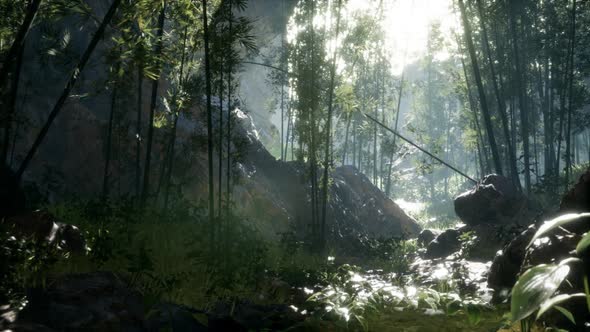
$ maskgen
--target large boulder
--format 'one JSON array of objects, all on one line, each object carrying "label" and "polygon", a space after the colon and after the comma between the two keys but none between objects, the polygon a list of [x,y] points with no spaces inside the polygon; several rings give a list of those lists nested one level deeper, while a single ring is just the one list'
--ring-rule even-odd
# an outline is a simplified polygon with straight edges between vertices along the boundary
[{"label": "large boulder", "polygon": [[369,180],[367,176],[361,173],[353,166],[343,166],[335,169],[333,173],[333,184],[330,191],[330,209],[328,215],[333,233],[342,233],[343,229],[349,228],[373,238],[410,237],[416,237],[422,229],[414,219],[410,217],[396,204]]},{"label": "large boulder", "polygon": [[475,225],[484,223],[497,224],[527,224],[531,217],[531,210],[529,209],[526,197],[521,193],[511,184],[510,180],[500,175],[492,174],[487,176],[471,190],[461,194],[455,198],[454,203],[455,211],[458,217],[467,225]]}]

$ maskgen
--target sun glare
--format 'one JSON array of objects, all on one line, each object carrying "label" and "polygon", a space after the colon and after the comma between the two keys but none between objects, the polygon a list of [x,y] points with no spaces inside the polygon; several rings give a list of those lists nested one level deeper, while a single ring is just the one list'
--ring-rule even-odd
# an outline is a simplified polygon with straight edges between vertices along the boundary
[{"label": "sun glare", "polygon": [[[457,28],[459,23],[453,9],[451,0],[383,0],[385,6],[383,26],[386,33],[385,45],[390,54],[390,60],[394,74],[400,74],[404,66],[425,54],[427,47],[429,27],[432,23],[439,23],[443,35],[449,41],[453,41],[452,31]],[[347,12],[352,13],[356,11],[375,10],[375,0],[350,0],[347,6]],[[449,55],[449,50],[438,50],[437,58],[443,58]]]}]

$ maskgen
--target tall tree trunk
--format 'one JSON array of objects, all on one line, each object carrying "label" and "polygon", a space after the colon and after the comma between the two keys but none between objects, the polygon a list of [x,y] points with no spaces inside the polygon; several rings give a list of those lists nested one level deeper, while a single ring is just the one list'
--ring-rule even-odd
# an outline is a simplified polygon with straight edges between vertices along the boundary
[{"label": "tall tree trunk", "polygon": [[482,32],[483,41],[493,84],[494,93],[496,98],[497,108],[500,115],[503,130],[506,142],[508,146],[509,166],[510,175],[513,183],[517,188],[521,189],[521,186],[518,174],[516,158],[516,153],[513,148],[511,141],[507,115],[505,106],[496,76],[496,71],[490,48],[486,26],[484,20],[485,17],[481,0],[477,0],[477,5],[480,25]]},{"label": "tall tree trunk", "polygon": [[482,176],[490,172],[491,167],[489,157],[485,148],[485,143],[482,132],[477,111],[476,106],[470,84],[466,65],[462,56],[461,61],[467,89],[467,94],[469,105],[469,107],[473,114],[473,119],[475,126],[477,137],[476,137],[481,166],[481,172]]},{"label": "tall tree trunk", "polygon": [[[112,136],[114,121],[114,115],[116,107],[117,95],[118,89],[118,85],[115,78],[115,81],[112,87],[110,110],[107,132],[106,138],[105,151],[105,164],[103,174],[102,201],[105,202],[108,197],[109,193],[109,173],[111,158]],[[115,73],[118,73],[120,69],[120,63],[118,60],[117,63]]]},{"label": "tall tree trunk", "polygon": [[[143,187],[141,199],[142,210],[144,208],[149,195],[150,187],[150,181],[151,161],[154,130],[154,117],[157,106],[157,101],[160,75],[152,81],[151,101],[148,122],[148,128],[146,148],[146,155],[144,167]],[[167,1],[164,0],[162,6],[158,21],[157,39],[154,53],[159,57],[161,56],[163,49],[163,37],[165,20],[165,16]],[[161,61],[158,59],[157,70],[162,71]]]},{"label": "tall tree trunk", "polygon": [[357,148],[356,150],[357,140],[356,136],[357,128],[357,121],[356,117],[352,121],[353,121],[352,136],[352,163],[351,163],[355,168],[356,166],[356,158],[357,152],[356,154]]},{"label": "tall tree trunk", "polygon": [[21,52],[23,48],[28,33],[41,4],[42,0],[31,0],[27,8],[25,17],[23,22],[16,33],[15,38],[4,60],[0,69],[0,90],[5,86],[5,82],[12,67],[12,64]]},{"label": "tall tree trunk", "polygon": [[137,110],[136,119],[136,145],[135,168],[135,193],[137,198],[139,198],[141,193],[141,147],[142,135],[141,131],[142,127],[143,99],[143,65],[139,64],[137,75],[137,96],[136,106]]},{"label": "tall tree trunk", "polygon": [[[232,71],[233,70],[231,61],[228,61],[228,66],[227,79],[228,83],[227,100],[227,107],[228,109],[227,114],[226,151],[227,155],[226,166],[226,205],[225,209],[227,222],[230,222],[232,194],[231,189],[231,172],[232,168],[231,159],[231,132],[232,128],[231,124],[232,118]],[[232,32],[232,22],[230,18],[229,30],[230,36]],[[232,10],[232,4],[230,0],[229,7],[230,14]],[[286,150],[285,155],[286,157]]]},{"label": "tall tree trunk", "polygon": [[6,113],[6,118],[4,124],[4,136],[2,150],[0,156],[0,163],[7,163],[8,152],[10,145],[10,138],[11,130],[13,123],[13,118],[16,111],[16,103],[18,95],[18,90],[22,68],[24,52],[24,44],[20,50],[17,59],[15,71],[13,76],[12,83],[8,100],[8,109]]},{"label": "tall tree trunk", "polygon": [[16,178],[20,181],[24,172],[25,172],[37,150],[43,141],[49,130],[53,122],[62,109],[74,86],[77,81],[80,74],[83,70],[90,58],[99,42],[102,38],[106,28],[115,14],[117,9],[121,2],[121,0],[114,0],[110,7],[98,29],[94,35],[76,67],[70,77],[59,98],[53,108],[46,122],[34,142],[16,173]]},{"label": "tall tree trunk", "polygon": [[571,58],[569,54],[571,50],[571,39],[568,43],[568,50],[565,69],[564,68],[560,89],[560,101],[558,127],[559,125],[558,133],[558,137],[557,148],[554,173],[556,177],[556,190],[558,190],[559,182],[561,155],[562,142],[563,138],[564,124],[566,112],[567,83],[570,70],[570,60]]},{"label": "tall tree trunk", "polygon": [[345,134],[343,151],[342,160],[342,164],[343,166],[346,165],[346,160],[348,147],[349,143],[348,144],[349,138],[349,133],[352,115],[353,114],[349,113],[347,115],[346,127]]},{"label": "tall tree trunk", "polygon": [[568,84],[569,96],[568,105],[566,141],[566,159],[565,190],[568,190],[569,184],[569,179],[572,165],[571,158],[571,127],[572,123],[573,103],[574,96],[573,95],[573,84],[575,69],[575,62],[574,64],[575,56],[576,30],[576,0],[573,0],[572,7],[572,18],[571,35],[570,58],[570,62],[571,66],[569,74],[570,74]]},{"label": "tall tree trunk", "polygon": [[458,3],[460,8],[465,34],[465,40],[467,44],[472,64],[475,79],[479,95],[480,104],[484,119],[484,123],[488,137],[494,163],[495,170],[498,174],[502,174],[502,167],[493,129],[490,113],[488,109],[487,101],[476,54],[473,42],[470,24],[466,15],[465,5],[464,5],[463,0],[459,0]]},{"label": "tall tree trunk", "polygon": [[529,120],[526,96],[526,87],[523,81],[524,77],[523,75],[518,45],[519,41],[518,36],[516,17],[515,17],[517,10],[514,0],[509,0],[510,4],[509,11],[510,31],[511,35],[513,58],[515,69],[515,74],[516,88],[518,89],[518,93],[521,133],[521,138],[523,142],[524,177],[526,194],[530,194],[531,190],[530,161],[529,134]]},{"label": "tall tree trunk", "polygon": [[315,4],[314,0],[310,0],[311,8],[309,13],[310,35],[311,42],[309,48],[311,60],[311,78],[309,86],[310,105],[309,114],[310,119],[309,123],[310,131],[309,157],[311,184],[310,192],[311,200],[311,204],[313,235],[313,245],[319,250],[319,237],[319,228],[318,199],[317,194],[318,190],[317,177],[317,166],[316,135],[316,104],[317,99],[315,96],[316,70],[315,65],[315,31],[314,27],[315,9]]},{"label": "tall tree trunk", "polygon": [[223,59],[220,59],[221,63],[220,65],[219,100],[219,128],[218,126],[219,133],[218,156],[218,215],[221,219],[222,214],[222,210],[223,192],[222,188],[223,168],[223,148],[224,144],[223,135],[223,102],[224,94],[223,87],[224,83],[223,76]]},{"label": "tall tree trunk", "polygon": [[[393,165],[395,154],[396,142],[397,136],[394,135],[392,143],[389,167],[387,174],[387,182],[385,190],[386,196],[389,197],[391,192],[391,181]],[[397,101],[397,106],[395,112],[395,122],[394,129],[397,133],[398,129],[400,112],[401,105],[401,101],[403,94],[403,90],[405,75],[405,69],[402,69],[402,72],[400,80],[400,87],[398,96]]]},{"label": "tall tree trunk", "polygon": [[[333,52],[330,71],[330,79],[328,103],[328,111],[326,129],[326,137],[324,167],[322,190],[323,201],[322,202],[321,227],[320,234],[320,249],[324,251],[326,242],[326,226],[328,197],[328,184],[329,170],[332,165],[332,158],[330,153],[330,149],[332,142],[332,128],[333,105],[335,82],[336,67],[337,49],[335,48]],[[340,30],[340,20],[341,16],[340,13],[342,0],[338,0],[337,5],[336,34],[334,39],[338,39]]]},{"label": "tall tree trunk", "polygon": [[[173,126],[170,135],[169,152],[167,162],[166,161],[164,184],[164,199],[163,210],[167,212],[172,171],[174,163],[175,147],[177,131],[177,127],[179,116],[179,109],[175,109]],[[188,25],[184,30],[182,53],[178,80],[179,90],[184,90],[184,70],[186,59],[186,46],[188,38]],[[179,92],[174,95],[173,107],[177,107],[177,100]]]},{"label": "tall tree trunk", "polygon": [[207,123],[207,136],[208,158],[209,207],[209,216],[211,249],[215,248],[214,247],[216,233],[214,221],[215,217],[214,194],[213,144],[213,126],[212,122],[211,87],[210,53],[209,34],[207,12],[207,0],[202,0],[202,13],[205,56],[205,69],[206,101]]}]

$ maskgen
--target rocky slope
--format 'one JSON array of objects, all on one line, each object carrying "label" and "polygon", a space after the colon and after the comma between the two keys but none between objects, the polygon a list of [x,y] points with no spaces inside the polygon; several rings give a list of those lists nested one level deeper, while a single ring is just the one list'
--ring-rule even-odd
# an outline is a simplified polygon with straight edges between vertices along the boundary
[{"label": "rocky slope", "polygon": [[[106,137],[111,93],[106,83],[107,63],[105,58],[110,42],[106,39],[95,51],[91,63],[82,74],[73,94],[54,123],[24,176],[25,182],[35,185],[36,189],[51,202],[72,198],[88,199],[95,198],[102,188]],[[259,228],[267,238],[276,239],[281,234],[294,228],[304,232],[310,219],[307,165],[277,161],[265,148],[261,141],[270,126],[265,122],[257,128],[251,115],[258,113],[236,110],[233,117],[236,122],[231,149],[234,156],[232,172],[235,183],[232,190],[237,210]],[[329,226],[339,238],[351,235],[364,235],[372,237],[413,236],[419,232],[418,225],[364,177],[353,169],[343,168],[334,171],[334,184],[330,189]],[[43,39],[40,26],[31,32],[27,45],[20,89],[18,98],[20,126],[17,130],[16,142],[9,167],[16,170],[31,145],[63,86],[72,64],[59,62],[59,59],[39,55],[38,49]],[[185,198],[197,204],[206,199],[207,188],[206,129],[202,104],[182,113],[179,121],[173,171],[172,188],[175,198]],[[121,98],[116,105],[109,187],[111,198],[135,196],[135,166],[137,135],[135,120],[136,83],[130,74],[129,85],[120,91]],[[251,2],[245,15],[263,20],[256,32],[260,40],[276,39],[276,32],[284,28],[293,1],[285,1],[284,8],[267,11],[269,0],[257,0]],[[84,48],[94,27],[90,21],[73,30],[74,20],[55,23],[54,30],[69,39],[67,50],[75,58]],[[163,163],[168,140],[168,128],[155,128],[151,176],[152,192],[159,191]],[[242,80],[241,104],[244,110],[255,106],[265,98],[252,89],[253,81],[247,78],[253,73],[260,76],[261,72],[248,67]],[[148,118],[150,81],[145,79],[143,89],[143,120]],[[105,10],[107,1],[88,1],[100,17]],[[139,136],[141,147],[140,160],[145,160],[144,137]],[[166,93],[167,83],[162,81],[160,93],[163,97]],[[142,135],[146,133],[148,124],[143,121]],[[263,43],[269,53],[273,43]],[[214,128],[218,127],[220,119],[216,118]],[[219,167],[215,159],[215,171]],[[261,18],[265,13],[272,16]]]}]

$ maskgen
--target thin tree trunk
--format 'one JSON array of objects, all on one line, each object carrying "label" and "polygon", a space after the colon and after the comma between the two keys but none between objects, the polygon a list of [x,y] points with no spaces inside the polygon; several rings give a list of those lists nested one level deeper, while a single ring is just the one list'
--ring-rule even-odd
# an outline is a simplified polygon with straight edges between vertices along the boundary
[{"label": "thin tree trunk", "polygon": [[23,22],[16,33],[15,38],[3,62],[0,71],[0,89],[4,87],[5,82],[12,67],[13,61],[17,58],[24,46],[25,40],[40,6],[42,0],[31,0],[30,4],[28,5],[25,17]]},{"label": "thin tree trunk", "polygon": [[137,85],[137,101],[136,134],[136,141],[135,176],[135,185],[136,197],[140,198],[139,197],[141,193],[141,143],[142,139],[141,132],[142,127],[141,120],[142,122],[143,104],[143,65],[139,64],[138,70]]},{"label": "thin tree trunk", "polygon": [[[142,210],[144,208],[149,195],[150,185],[151,160],[154,130],[154,117],[157,106],[157,102],[159,83],[159,77],[152,81],[151,101],[148,122],[148,130],[146,148],[146,155],[144,167],[143,187],[141,201]],[[156,46],[154,51],[157,56],[161,56],[163,49],[163,38],[165,19],[165,15],[167,2],[164,0],[158,21],[158,26]],[[158,70],[162,70],[161,65],[158,63]]]},{"label": "thin tree trunk", "polygon": [[[231,208],[232,193],[231,190],[231,172],[232,168],[231,159],[231,132],[232,128],[231,124],[232,106],[232,70],[233,70],[231,61],[228,61],[228,68],[227,79],[228,83],[227,102],[227,106],[228,110],[227,115],[226,151],[227,155],[226,167],[226,216],[227,222],[230,222]],[[232,18],[230,18],[229,27],[229,34],[232,35]],[[231,0],[230,0],[229,5],[230,17],[232,13],[232,4]],[[286,157],[286,151],[285,154]]]},{"label": "thin tree trunk", "polygon": [[466,15],[465,5],[464,5],[463,0],[459,0],[458,2],[461,12],[465,35],[465,39],[467,44],[472,64],[475,79],[479,95],[480,104],[484,119],[484,122],[486,129],[494,163],[496,173],[503,174],[502,169],[501,162],[497,147],[490,115],[488,108],[485,92],[483,85],[473,42],[472,37],[470,24]]},{"label": "thin tree trunk", "polygon": [[[330,71],[330,81],[328,103],[328,110],[326,130],[325,158],[324,163],[324,169],[322,189],[323,189],[322,195],[323,197],[322,208],[320,237],[321,237],[320,249],[324,251],[327,238],[326,237],[326,226],[328,197],[328,184],[329,170],[333,161],[332,160],[330,152],[330,148],[332,143],[332,128],[331,128],[333,112],[333,105],[335,81],[337,51],[336,47],[333,52]],[[342,0],[338,0],[337,5],[336,34],[335,38],[338,39],[340,30],[340,20],[341,16],[340,13]]]},{"label": "thin tree trunk", "polygon": [[115,14],[117,9],[121,2],[121,0],[113,0],[113,1],[101,24],[96,32],[81,58],[78,64],[72,73],[59,98],[53,108],[47,120],[19,168],[15,175],[18,180],[20,181],[24,172],[25,172],[37,150],[43,141],[49,130],[53,122],[62,109],[65,103],[76,83],[80,74],[83,70],[94,51],[97,45],[102,38],[106,28]]},{"label": "thin tree trunk", "polygon": [[516,10],[515,0],[509,0],[511,6],[509,8],[509,14],[510,28],[512,44],[513,60],[515,68],[515,74],[516,86],[518,90],[519,109],[521,124],[521,136],[523,143],[524,176],[526,193],[530,195],[531,189],[530,161],[528,112],[526,98],[526,87],[523,81],[523,75],[522,71],[518,45],[519,42],[517,34],[517,24],[515,16]]},{"label": "thin tree trunk", "polygon": [[207,0],[202,0],[202,15],[204,40],[205,56],[206,96],[207,126],[208,165],[209,199],[209,213],[210,233],[211,249],[214,249],[215,238],[214,217],[215,219],[214,192],[213,147],[213,126],[212,122],[211,87],[210,55],[209,36],[207,13]]},{"label": "thin tree trunk", "polygon": [[357,141],[356,137],[357,125],[357,121],[356,116],[354,120],[353,119],[352,138],[352,154],[353,152],[352,159],[352,163],[351,163],[355,168],[356,166],[356,149]]},{"label": "thin tree trunk", "polygon": [[572,9],[572,19],[571,36],[570,59],[571,68],[570,69],[570,76],[568,84],[569,96],[568,105],[566,141],[566,159],[565,190],[568,190],[569,184],[569,179],[572,165],[571,160],[571,127],[572,123],[573,103],[574,96],[573,95],[573,84],[575,69],[574,63],[575,57],[576,29],[576,0],[573,0]]},{"label": "thin tree trunk", "polygon": [[309,84],[309,91],[311,106],[309,110],[310,115],[310,132],[309,161],[310,165],[311,189],[310,195],[311,197],[311,204],[313,235],[314,246],[319,246],[319,224],[317,188],[317,171],[316,138],[316,130],[315,105],[316,99],[314,95],[315,93],[314,89],[316,80],[315,63],[315,53],[314,49],[315,45],[315,30],[313,24],[315,16],[315,4],[313,0],[310,0],[311,8],[309,17],[311,44],[309,48],[311,60],[311,84]]},{"label": "thin tree trunk", "polygon": [[478,150],[480,154],[480,159],[482,172],[482,176],[489,172],[491,168],[490,166],[489,157],[485,148],[484,140],[476,108],[476,104],[473,99],[473,95],[471,89],[471,84],[469,83],[469,79],[467,75],[467,69],[463,57],[461,57],[461,61],[466,83],[468,97],[469,107],[473,114],[475,127],[477,136]]},{"label": "thin tree trunk", "polygon": [[[569,53],[571,49],[570,42],[571,44],[571,39],[568,44],[568,50],[565,69],[563,73],[563,77],[562,82],[560,89],[560,101],[559,116],[559,120],[558,127],[559,125],[558,137],[557,150],[555,164],[555,171],[556,179],[559,179],[560,169],[561,155],[561,151],[563,136],[564,125],[566,110],[566,100],[567,94],[566,83],[569,75],[570,69],[570,57]],[[558,180],[556,186],[559,186]]]},{"label": "thin tree trunk", "polygon": [[[174,115],[174,121],[172,129],[170,136],[169,151],[167,163],[165,170],[166,173],[164,183],[164,201],[163,208],[165,212],[168,206],[170,185],[173,166],[175,151],[176,135],[177,131],[177,127],[179,116],[179,109],[176,109]],[[184,30],[183,44],[179,75],[178,76],[179,85],[179,89],[184,89],[184,69],[186,58],[186,45],[188,37],[188,25]],[[178,93],[175,93],[173,105],[176,107],[176,98],[178,97]]]},{"label": "thin tree trunk", "polygon": [[16,111],[16,103],[18,95],[18,90],[22,68],[24,52],[24,44],[21,48],[17,57],[15,72],[13,76],[8,103],[8,110],[6,113],[4,132],[4,138],[2,150],[0,158],[0,163],[7,163],[8,152],[10,145],[10,135],[13,122],[13,118]]},{"label": "thin tree trunk", "polygon": [[352,115],[351,113],[347,114],[347,122],[346,126],[344,143],[342,161],[342,165],[346,165],[346,160],[348,147],[349,133]]},{"label": "thin tree trunk", "polygon": [[[391,192],[391,179],[394,159],[395,153],[396,142],[397,136],[394,136],[392,143],[392,151],[390,157],[390,162],[387,175],[387,182],[385,192],[387,197],[389,197]],[[401,105],[401,101],[403,94],[403,90],[405,75],[405,69],[402,69],[402,74],[400,80],[400,87],[397,101],[397,105],[395,113],[395,122],[394,129],[397,133],[399,122],[400,111]]]},{"label": "thin tree trunk", "polygon": [[[102,201],[105,202],[108,196],[109,192],[109,173],[111,158],[112,136],[114,121],[114,116],[116,105],[117,98],[118,86],[117,82],[115,81],[112,88],[110,110],[105,149],[105,165],[103,173]],[[120,62],[117,62],[115,73],[118,73],[120,69]]]},{"label": "thin tree trunk", "polygon": [[218,171],[218,216],[221,217],[222,215],[222,208],[223,192],[222,188],[223,166],[223,147],[224,143],[223,138],[223,99],[224,95],[223,88],[224,81],[223,80],[223,59],[221,59],[220,71],[219,100],[219,125],[218,130],[219,130]]},{"label": "thin tree trunk", "polygon": [[519,181],[516,159],[516,153],[513,148],[511,141],[507,115],[504,101],[502,100],[502,96],[496,76],[496,72],[493,59],[491,53],[486,26],[484,20],[485,17],[481,0],[477,0],[477,5],[479,16],[479,20],[482,32],[483,41],[488,62],[490,68],[491,78],[493,85],[498,111],[499,112],[506,142],[508,146],[509,162],[509,170],[513,184],[519,189],[521,189],[520,179]]}]

